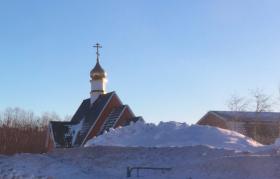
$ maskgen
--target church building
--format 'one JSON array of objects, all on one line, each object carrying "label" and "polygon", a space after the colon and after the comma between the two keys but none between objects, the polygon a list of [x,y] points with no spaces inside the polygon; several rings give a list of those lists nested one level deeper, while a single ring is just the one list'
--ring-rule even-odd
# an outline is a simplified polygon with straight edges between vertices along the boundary
[{"label": "church building", "polygon": [[90,81],[91,85],[90,98],[83,100],[80,106],[70,121],[51,121],[49,124],[48,134],[46,143],[48,151],[52,150],[54,148],[62,148],[77,147],[82,146],[90,139],[102,134],[107,131],[111,128],[115,128],[128,125],[132,122],[135,122],[139,120],[143,120],[142,117],[136,117],[128,105],[123,104],[116,92],[112,92],[106,93],[106,73],[101,66],[99,60],[99,48],[102,48],[98,43],[94,46],[97,50],[96,54],[97,56],[96,63],[95,67],[91,70],[90,75],[91,80]]}]

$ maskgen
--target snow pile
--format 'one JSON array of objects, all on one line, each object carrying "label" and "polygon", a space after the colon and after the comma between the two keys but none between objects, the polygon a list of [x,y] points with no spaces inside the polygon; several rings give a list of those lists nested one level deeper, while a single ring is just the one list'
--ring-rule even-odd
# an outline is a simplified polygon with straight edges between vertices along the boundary
[{"label": "snow pile", "polygon": [[202,145],[211,147],[216,148],[221,148],[239,151],[254,151],[257,147],[261,147],[263,145],[239,133],[232,131],[208,126],[192,125],[190,126],[184,123],[172,122],[161,122],[157,125],[149,123],[138,122],[126,127],[114,129],[110,129],[110,132],[104,134],[88,141],[85,146],[86,147],[98,145],[105,146],[119,146],[134,147],[138,146],[147,147],[176,147],[191,146]]},{"label": "snow pile", "polygon": [[269,145],[263,145],[263,147],[259,147],[258,150],[255,151],[255,153],[262,154],[280,155],[280,138],[277,138],[273,144]]},{"label": "snow pile", "polygon": [[275,141],[274,146],[279,148],[280,146],[280,138],[277,138]]}]

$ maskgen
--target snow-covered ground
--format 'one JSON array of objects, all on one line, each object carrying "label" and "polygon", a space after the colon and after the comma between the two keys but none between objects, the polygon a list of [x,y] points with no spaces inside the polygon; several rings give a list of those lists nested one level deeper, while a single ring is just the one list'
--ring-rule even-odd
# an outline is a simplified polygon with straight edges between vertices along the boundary
[{"label": "snow-covered ground", "polygon": [[37,154],[19,154],[12,156],[0,156],[0,179],[5,178],[60,178],[58,179],[79,178],[115,179],[127,178],[127,167],[162,167],[173,168],[169,171],[161,172],[162,171],[140,170],[140,177],[136,177],[136,171],[132,171],[132,178],[171,179],[181,179],[226,178],[230,179],[243,178],[261,179],[266,178],[280,178],[280,149],[279,151],[280,139],[274,145],[264,146],[249,138],[235,132],[212,127],[194,125],[190,126],[181,123],[171,122],[156,125],[152,124],[139,123],[126,127],[113,130],[87,143],[87,147],[83,148],[63,149],[58,149],[50,153],[41,155]]},{"label": "snow-covered ground", "polygon": [[[231,179],[246,178],[257,179],[280,178],[280,157],[277,153],[263,154],[239,153],[230,150],[220,149],[215,149],[203,146],[183,147],[170,147],[154,148],[132,147],[123,147],[97,146],[96,147],[80,148],[62,150],[58,150],[52,153],[43,155],[20,154],[12,157],[4,156],[0,156],[0,178],[57,178],[61,179],[82,178],[107,179],[122,179],[126,178],[126,168],[139,166],[144,167],[170,167],[173,169],[164,173],[157,171],[140,171],[140,178],[163,179],[178,179],[187,178],[198,179],[211,178],[209,179],[226,178]],[[132,171],[132,178],[136,178],[136,171]]]}]

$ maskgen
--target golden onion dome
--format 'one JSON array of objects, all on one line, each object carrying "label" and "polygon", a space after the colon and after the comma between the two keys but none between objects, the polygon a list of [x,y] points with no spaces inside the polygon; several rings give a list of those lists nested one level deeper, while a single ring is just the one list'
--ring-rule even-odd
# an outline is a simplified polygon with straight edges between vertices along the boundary
[{"label": "golden onion dome", "polygon": [[106,73],[103,69],[99,63],[99,62],[98,60],[95,66],[91,71],[90,73],[90,77],[94,80],[99,80],[105,78],[106,78]]}]

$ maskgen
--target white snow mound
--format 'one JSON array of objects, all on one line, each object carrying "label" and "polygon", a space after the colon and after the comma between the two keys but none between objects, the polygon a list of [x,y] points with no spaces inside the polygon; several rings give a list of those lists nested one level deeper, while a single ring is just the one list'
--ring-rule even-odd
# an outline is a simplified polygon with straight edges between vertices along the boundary
[{"label": "white snow mound", "polygon": [[139,146],[146,147],[174,147],[191,146],[202,145],[211,147],[216,148],[221,148],[239,151],[254,151],[258,147],[264,146],[263,145],[239,133],[232,131],[214,127],[197,125],[192,125],[190,126],[185,123],[171,122],[161,122],[157,125],[150,123],[139,122],[120,128],[114,129],[110,129],[110,131],[88,141],[85,145],[85,147],[96,146],[96,145],[105,146],[112,146],[135,147]]}]

